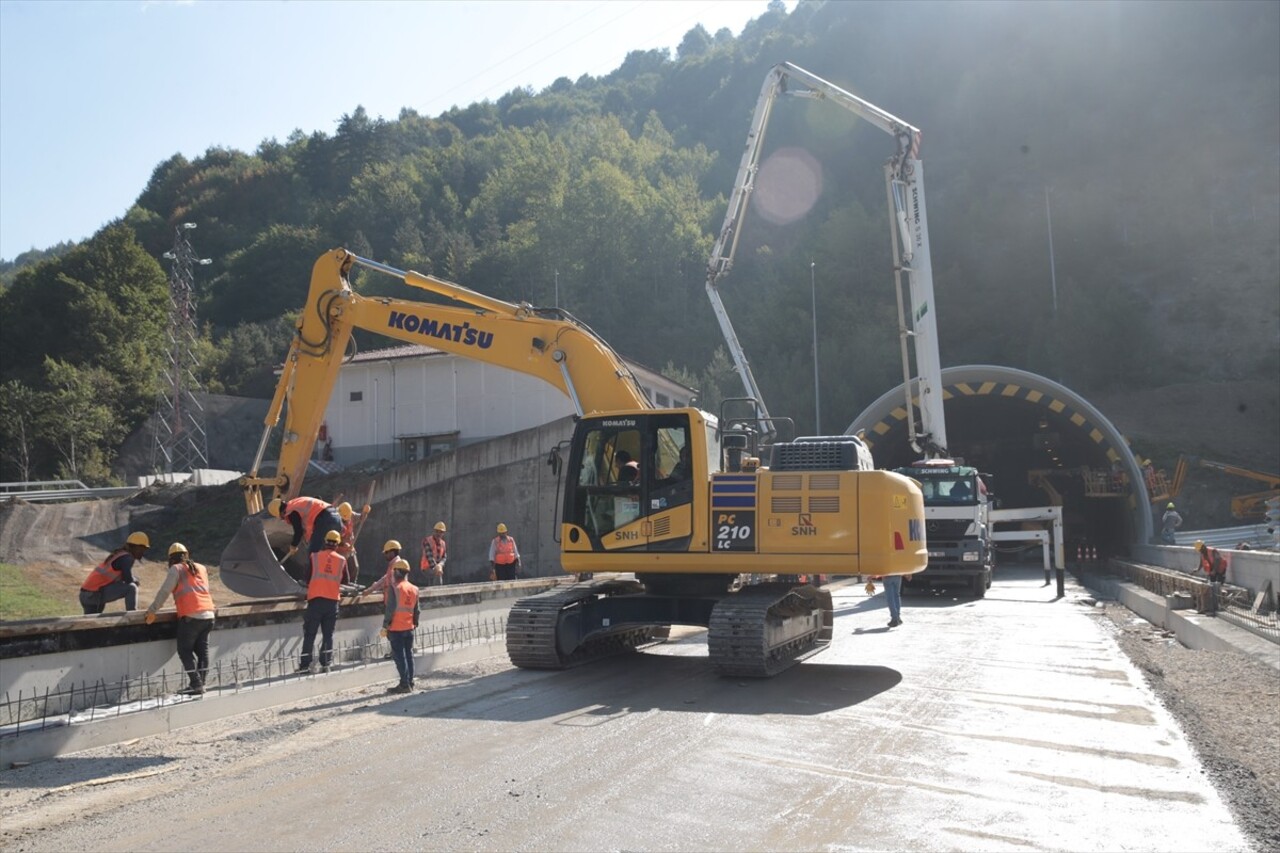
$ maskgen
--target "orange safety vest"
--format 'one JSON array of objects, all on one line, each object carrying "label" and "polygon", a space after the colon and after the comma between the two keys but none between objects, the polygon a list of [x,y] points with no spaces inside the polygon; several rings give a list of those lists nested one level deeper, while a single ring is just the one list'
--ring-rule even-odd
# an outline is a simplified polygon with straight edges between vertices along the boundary
[{"label": "orange safety vest", "polygon": [[114,568],[111,564],[120,556],[129,552],[123,548],[112,552],[90,573],[82,585],[81,589],[91,592],[95,592],[114,582],[119,581],[122,577],[122,573]]},{"label": "orange safety vest", "polygon": [[189,561],[179,565],[179,579],[172,593],[179,618],[191,616],[198,612],[213,611],[215,607],[209,589],[207,570],[203,565]]},{"label": "orange safety vest", "polygon": [[312,573],[307,595],[308,600],[318,598],[340,600],[340,584],[345,571],[346,559],[335,551],[327,549],[312,554]]},{"label": "orange safety vest", "polygon": [[425,552],[419,568],[425,570],[442,562],[446,559],[447,544],[445,540],[432,535],[423,539],[423,550],[431,555],[429,559]]},{"label": "orange safety vest", "polygon": [[513,537],[508,536],[504,537],[500,535],[495,538],[495,563],[499,565],[510,565],[516,561],[516,546]]},{"label": "orange safety vest", "polygon": [[315,522],[320,513],[329,508],[330,504],[318,499],[304,496],[295,498],[286,503],[281,514],[282,519],[292,512],[298,512],[302,520],[304,531],[304,542],[309,542],[312,538]]},{"label": "orange safety vest", "polygon": [[414,616],[419,598],[419,592],[416,586],[405,580],[394,585],[395,602],[393,615],[387,631],[410,631],[414,629]]}]

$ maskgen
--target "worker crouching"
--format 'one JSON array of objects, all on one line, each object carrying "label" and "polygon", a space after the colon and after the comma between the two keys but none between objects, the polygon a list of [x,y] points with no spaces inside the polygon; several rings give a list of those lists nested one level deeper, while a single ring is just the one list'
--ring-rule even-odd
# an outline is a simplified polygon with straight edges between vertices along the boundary
[{"label": "worker crouching", "polygon": [[414,638],[420,615],[418,587],[408,581],[409,563],[402,559],[396,559],[392,565],[394,573],[394,582],[385,596],[385,608],[382,635],[388,639],[400,679],[397,685],[388,689],[389,693],[411,693],[414,677]]},{"label": "worker crouching", "polygon": [[100,564],[91,571],[79,590],[79,600],[85,615],[102,614],[107,603],[120,599],[124,600],[125,611],[134,611],[137,605],[138,583],[132,572],[136,562],[141,561],[150,546],[148,535],[140,531],[129,534],[124,545],[108,554]]}]

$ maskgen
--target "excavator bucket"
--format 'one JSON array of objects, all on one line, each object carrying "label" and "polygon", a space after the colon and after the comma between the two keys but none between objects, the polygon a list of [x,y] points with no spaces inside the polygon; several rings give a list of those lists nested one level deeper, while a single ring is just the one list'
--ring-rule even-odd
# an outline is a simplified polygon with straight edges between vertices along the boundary
[{"label": "excavator bucket", "polygon": [[233,592],[252,598],[262,598],[297,595],[303,588],[281,565],[278,557],[272,548],[264,526],[265,512],[244,518],[238,531],[221,555],[219,570],[222,583]]}]

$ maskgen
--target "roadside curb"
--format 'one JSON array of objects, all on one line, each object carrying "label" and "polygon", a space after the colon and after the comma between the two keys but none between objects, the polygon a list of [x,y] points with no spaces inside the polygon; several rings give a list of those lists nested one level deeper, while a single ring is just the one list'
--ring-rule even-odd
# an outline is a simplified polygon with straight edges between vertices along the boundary
[{"label": "roadside curb", "polygon": [[[91,722],[62,725],[0,740],[0,768],[7,769],[16,763],[34,762],[149,735],[162,734],[202,723],[348,690],[391,681],[397,676],[390,661],[375,661],[325,674],[305,676],[251,689],[232,689],[210,694],[199,700],[190,700],[122,714]],[[444,651],[415,655],[415,674],[419,676],[441,669],[505,654],[505,639],[498,638]]]}]

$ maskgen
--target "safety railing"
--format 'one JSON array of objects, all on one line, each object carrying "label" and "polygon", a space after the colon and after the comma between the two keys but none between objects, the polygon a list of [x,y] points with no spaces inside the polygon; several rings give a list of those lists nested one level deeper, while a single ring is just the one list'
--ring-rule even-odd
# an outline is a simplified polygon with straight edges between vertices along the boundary
[{"label": "safety railing", "polygon": [[49,480],[44,481],[10,482],[0,483],[0,502],[18,499],[29,502],[40,502],[60,500],[81,500],[111,497],[122,497],[134,494],[140,490],[138,486],[120,487],[88,487],[80,480]]},{"label": "safety railing", "polygon": [[[125,678],[117,682],[85,681],[62,687],[5,695],[0,702],[0,737],[11,737],[55,727],[84,724],[193,699],[181,692],[190,683],[189,674],[180,669]],[[225,658],[210,662],[205,682],[205,696],[266,689],[296,679],[324,677],[327,673],[316,663],[309,672],[298,672],[299,650],[295,648],[275,656]],[[505,638],[505,617],[494,617],[420,629],[415,634],[414,655],[441,652]],[[388,642],[378,637],[371,641],[335,644],[329,673],[365,667],[391,664]]]}]

